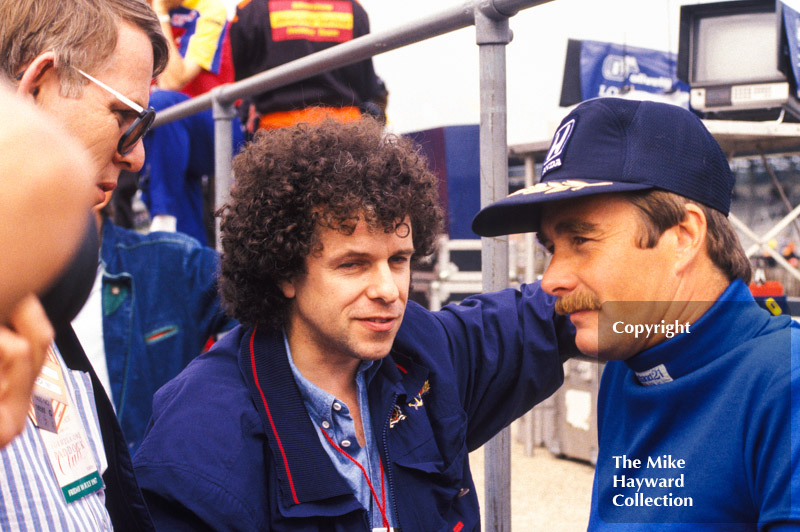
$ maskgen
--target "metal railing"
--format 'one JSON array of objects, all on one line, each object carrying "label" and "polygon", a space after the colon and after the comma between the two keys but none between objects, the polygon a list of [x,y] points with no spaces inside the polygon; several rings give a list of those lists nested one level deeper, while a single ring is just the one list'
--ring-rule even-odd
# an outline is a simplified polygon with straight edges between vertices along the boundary
[{"label": "metal railing", "polygon": [[[235,113],[233,104],[236,100],[302,80],[317,74],[352,64],[392,50],[473,25],[476,29],[476,43],[479,48],[480,104],[480,161],[481,207],[507,196],[508,190],[506,79],[505,47],[513,39],[508,19],[521,10],[552,1],[548,0],[472,0],[387,31],[372,33],[274,68],[236,83],[220,86],[205,94],[159,112],[154,125],[161,125],[212,108],[215,122],[215,209],[227,202],[231,182],[232,130]],[[485,529],[495,532],[511,531],[510,484],[510,432],[508,427],[485,445],[485,494],[484,515]],[[508,287],[508,237],[482,238],[483,291],[494,291]],[[217,243],[219,243],[219,228],[217,224]]]}]

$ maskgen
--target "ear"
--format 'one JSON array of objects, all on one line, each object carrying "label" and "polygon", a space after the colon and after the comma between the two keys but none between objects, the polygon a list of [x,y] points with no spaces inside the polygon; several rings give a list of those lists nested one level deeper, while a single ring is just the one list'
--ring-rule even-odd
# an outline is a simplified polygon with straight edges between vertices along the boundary
[{"label": "ear", "polygon": [[698,206],[688,202],[685,206],[686,213],[683,220],[672,228],[675,232],[676,256],[677,260],[676,265],[676,271],[681,272],[685,270],[691,265],[696,262],[697,258],[703,254],[706,246],[707,228],[707,221],[703,210]]},{"label": "ear", "polygon": [[287,299],[293,299],[296,294],[296,289],[294,285],[293,281],[282,281],[279,283],[279,287],[283,294]]},{"label": "ear", "polygon": [[23,73],[17,89],[17,94],[24,98],[34,101],[38,95],[44,74],[55,65],[55,54],[52,50],[41,54],[34,59],[28,66]]}]

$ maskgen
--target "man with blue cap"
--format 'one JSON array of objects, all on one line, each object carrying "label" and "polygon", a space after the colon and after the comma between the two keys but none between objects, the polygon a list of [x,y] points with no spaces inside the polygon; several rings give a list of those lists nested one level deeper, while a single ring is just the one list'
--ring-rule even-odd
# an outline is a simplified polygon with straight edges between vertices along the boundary
[{"label": "man with blue cap", "polygon": [[577,331],[576,342],[582,353],[606,360],[598,400],[599,453],[593,492],[589,530],[750,531],[800,530],[800,348],[800,326],[786,316],[774,317],[755,303],[747,287],[751,266],[727,217],[734,179],[722,150],[696,115],[672,105],[600,97],[580,104],[560,123],[543,166],[541,181],[483,209],[472,222],[475,233],[488,236],[532,231],[553,256],[541,282],[544,291],[557,296],[556,311],[569,316]]}]

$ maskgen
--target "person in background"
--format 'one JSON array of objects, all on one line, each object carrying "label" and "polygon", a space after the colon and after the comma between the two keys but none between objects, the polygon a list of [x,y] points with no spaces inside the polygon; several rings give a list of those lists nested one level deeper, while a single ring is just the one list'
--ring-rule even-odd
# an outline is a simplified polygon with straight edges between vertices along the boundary
[{"label": "person in background", "polygon": [[[369,16],[357,0],[311,0],[307,2],[243,0],[238,5],[231,27],[231,42],[235,76],[237,81],[369,33]],[[381,91],[371,58],[366,60],[253,96],[249,105],[245,103],[246,127],[251,134],[258,128],[272,129],[304,122],[314,123],[330,118],[343,122],[358,120],[368,105],[373,113],[379,113],[380,106],[373,101],[386,95],[385,87]]]},{"label": "person in background", "polygon": [[142,234],[116,226],[110,219],[107,207],[96,213],[100,239],[100,259],[94,285],[87,303],[72,323],[74,329],[107,394],[112,400],[131,455],[136,451],[151,415],[153,394],[164,384],[179,373],[193,358],[202,353],[207,342],[236,324],[223,313],[217,288],[218,253],[181,233],[153,232]]},{"label": "person in background", "polygon": [[576,344],[584,354],[607,360],[600,385],[597,410],[599,446],[589,526],[589,531],[800,531],[800,383],[800,325],[788,316],[775,316],[758,306],[747,287],[752,267],[728,218],[734,179],[724,153],[698,117],[687,110],[668,104],[599,97],[581,104],[563,119],[543,164],[542,181],[484,208],[473,221],[473,231],[485,237],[533,230],[552,257],[542,279],[542,289],[558,298],[555,308],[576,326]]},{"label": "person in background", "polygon": [[[204,180],[212,178],[214,171],[214,128],[212,112],[208,111],[162,125],[151,132],[145,140],[147,156],[143,172],[136,178],[129,175],[124,179],[136,181],[151,219],[150,230],[155,231],[183,232],[206,244],[208,240],[207,229],[211,225],[204,199],[210,192],[204,188]],[[169,63],[157,79],[157,86],[151,97],[151,104],[157,112],[204,93],[220,85],[234,80],[226,7],[221,0],[149,0],[158,17],[170,46]],[[135,188],[129,186],[127,195],[114,198],[115,209],[123,213],[132,212],[132,201]],[[243,138],[241,124],[237,117],[233,125],[234,154]]]},{"label": "person in background", "polygon": [[[115,188],[120,170],[139,171],[145,156],[140,140],[152,122],[155,112],[147,107],[151,81],[165,66],[169,51],[155,14],[144,0],[66,0],[59,2],[39,0],[20,0],[0,3],[0,71],[20,97],[36,105],[52,121],[73,134],[89,155],[96,204],[105,201],[106,193]],[[152,524],[134,476],[127,447],[112,408],[67,320],[63,323],[53,323],[57,339],[47,353],[23,432],[0,452],[0,528],[7,530],[139,530],[152,530]],[[86,249],[96,258],[98,245]],[[70,301],[68,291],[60,299]]]},{"label": "person in background", "polygon": [[162,89],[181,92],[191,97],[206,93],[216,86],[234,81],[234,74],[226,7],[221,0],[150,0],[152,6],[159,18],[162,30],[167,38],[170,46],[169,62],[157,79],[157,86]]},{"label": "person in background", "polygon": [[[209,191],[206,185],[215,170],[215,145],[213,112],[209,109],[153,129],[143,138],[147,155],[144,167],[140,174],[139,185],[142,192],[141,197],[152,218],[150,231],[176,231],[189,235],[206,245],[213,241],[213,229],[213,213],[206,207]],[[151,94],[151,103],[156,110],[162,110],[187,100],[188,96],[178,92],[158,90]],[[236,117],[232,126],[233,154],[237,153],[244,140],[240,122]]]}]

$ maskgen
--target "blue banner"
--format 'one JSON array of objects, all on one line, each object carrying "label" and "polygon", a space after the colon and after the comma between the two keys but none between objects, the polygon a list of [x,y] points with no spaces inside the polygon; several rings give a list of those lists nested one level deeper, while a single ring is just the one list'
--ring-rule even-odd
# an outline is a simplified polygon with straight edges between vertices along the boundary
[{"label": "blue banner", "polygon": [[581,101],[603,96],[612,96],[664,101],[688,108],[689,96],[689,88],[687,84],[677,79],[677,57],[675,53],[628,46],[612,43],[585,40],[581,41],[570,40],[568,50],[562,89],[562,106],[571,105]]},{"label": "blue banner", "polygon": [[[789,61],[791,65],[791,69],[795,80],[800,80],[800,13],[781,2],[783,20],[785,35],[789,50]],[[800,97],[800,87],[797,90],[797,96]]]},{"label": "blue banner", "polygon": [[616,96],[623,92],[639,91],[654,94],[670,94],[682,90],[688,103],[689,86],[676,79],[677,54],[647,49],[593,41],[583,41],[580,60],[583,98],[587,99],[599,96]]}]

